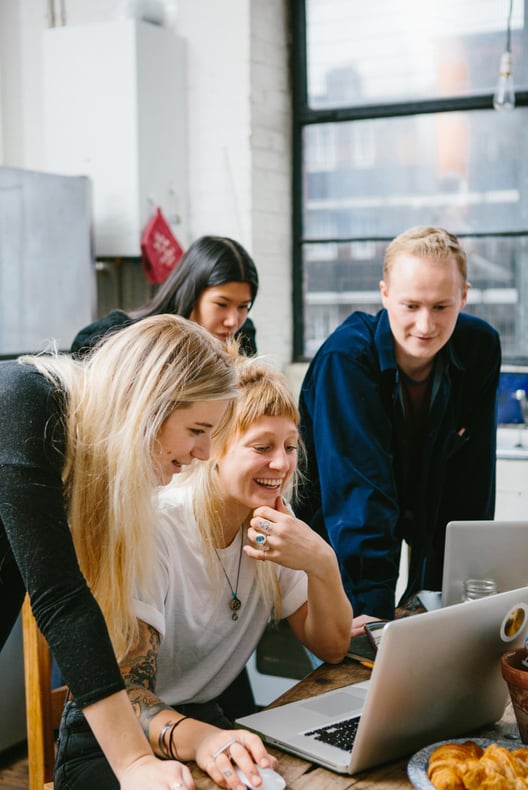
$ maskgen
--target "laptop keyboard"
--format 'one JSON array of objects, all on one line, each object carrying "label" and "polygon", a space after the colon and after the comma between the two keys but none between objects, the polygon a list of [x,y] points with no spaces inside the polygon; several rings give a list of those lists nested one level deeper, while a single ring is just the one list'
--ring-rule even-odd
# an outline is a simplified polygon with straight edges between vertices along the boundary
[{"label": "laptop keyboard", "polygon": [[358,727],[360,718],[359,716],[330,725],[305,733],[306,736],[312,737],[319,741],[336,747],[347,752],[351,752]]}]

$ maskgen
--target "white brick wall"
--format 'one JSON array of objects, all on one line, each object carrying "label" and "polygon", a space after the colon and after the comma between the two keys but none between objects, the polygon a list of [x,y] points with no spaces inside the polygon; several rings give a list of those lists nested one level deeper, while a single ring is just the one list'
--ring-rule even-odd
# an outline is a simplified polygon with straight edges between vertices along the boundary
[{"label": "white brick wall", "polygon": [[187,42],[189,189],[191,213],[190,227],[193,239],[205,233],[215,233],[232,236],[251,249],[251,184],[249,87],[249,5],[247,0],[230,0],[227,5],[216,0],[183,0],[178,7],[178,29]]},{"label": "white brick wall", "polygon": [[251,118],[253,253],[258,266],[262,284],[254,310],[254,319],[257,326],[259,351],[273,356],[282,368],[291,360],[292,346],[291,249],[291,145],[290,139],[291,113],[287,17],[287,3],[283,0],[253,1],[251,19]]},{"label": "white brick wall", "polygon": [[178,30],[188,41],[189,180],[192,237],[211,232],[233,236],[248,248],[258,267],[261,284],[259,295],[252,313],[256,325],[259,352],[272,356],[280,367],[285,367],[292,357],[290,247],[291,203],[290,96],[288,66],[286,0],[230,0],[227,4],[213,0],[200,0],[200,14],[196,15],[196,0],[182,0],[179,7]]}]

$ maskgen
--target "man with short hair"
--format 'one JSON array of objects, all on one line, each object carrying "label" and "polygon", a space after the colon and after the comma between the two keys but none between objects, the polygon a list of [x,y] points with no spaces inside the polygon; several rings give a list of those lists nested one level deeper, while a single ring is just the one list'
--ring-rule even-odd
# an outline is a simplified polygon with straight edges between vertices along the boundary
[{"label": "man with short hair", "polygon": [[463,312],[469,288],[466,255],[457,238],[442,228],[418,226],[399,235],[388,245],[380,288],[383,308],[376,316],[354,311],[325,341],[311,362],[300,392],[301,430],[308,454],[308,475],[295,512],[330,541],[339,558],[344,586],[355,610],[357,630],[370,617],[393,618],[402,540],[410,546],[408,585],[402,601],[422,589],[441,590],[446,524],[451,520],[494,518],[497,393],[501,359],[499,335],[487,322]]}]

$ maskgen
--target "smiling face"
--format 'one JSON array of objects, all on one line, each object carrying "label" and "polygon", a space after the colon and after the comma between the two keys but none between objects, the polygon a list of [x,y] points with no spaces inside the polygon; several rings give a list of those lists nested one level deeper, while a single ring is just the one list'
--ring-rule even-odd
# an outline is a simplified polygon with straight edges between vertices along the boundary
[{"label": "smiling face", "polygon": [[193,321],[199,324],[213,335],[223,342],[238,331],[246,319],[252,302],[250,284],[243,282],[229,282],[221,285],[206,288],[200,295],[189,317]]},{"label": "smiling face", "polygon": [[173,475],[182,471],[182,466],[190,464],[193,459],[206,460],[210,455],[211,433],[222,417],[228,404],[228,400],[216,400],[212,401],[200,401],[175,409],[163,423],[160,429],[152,455],[153,465],[157,475],[159,485],[167,485],[171,480]]},{"label": "smiling face", "polygon": [[295,471],[297,463],[298,431],[294,422],[286,417],[274,417],[264,416],[255,421],[247,431],[234,439],[229,445],[225,453],[218,461],[218,470],[220,489],[224,493],[225,504],[231,504],[239,515],[240,521],[244,519],[249,511],[263,505],[274,507],[276,499],[282,492],[286,483]]},{"label": "smiling face", "polygon": [[423,378],[431,371],[435,356],[447,342],[453,333],[459,313],[466,304],[469,284],[464,283],[454,255],[442,260],[400,253],[394,260],[387,280],[380,283],[383,306],[387,309],[391,329],[394,339],[396,358],[399,367],[412,378]]}]

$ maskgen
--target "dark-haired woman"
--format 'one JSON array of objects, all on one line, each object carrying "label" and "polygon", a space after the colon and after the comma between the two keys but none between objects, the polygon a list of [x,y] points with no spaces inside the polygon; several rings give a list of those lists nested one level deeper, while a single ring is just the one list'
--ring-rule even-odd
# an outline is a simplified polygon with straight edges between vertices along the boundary
[{"label": "dark-haired woman", "polygon": [[239,340],[242,353],[250,356],[256,354],[255,327],[248,314],[257,294],[259,282],[256,266],[245,248],[234,240],[227,237],[207,235],[194,241],[150,302],[132,311],[113,310],[109,314],[87,326],[78,333],[71,346],[72,353],[82,356],[105,337],[120,329],[144,318],[165,313],[179,315],[196,322],[222,341],[234,336]]}]

